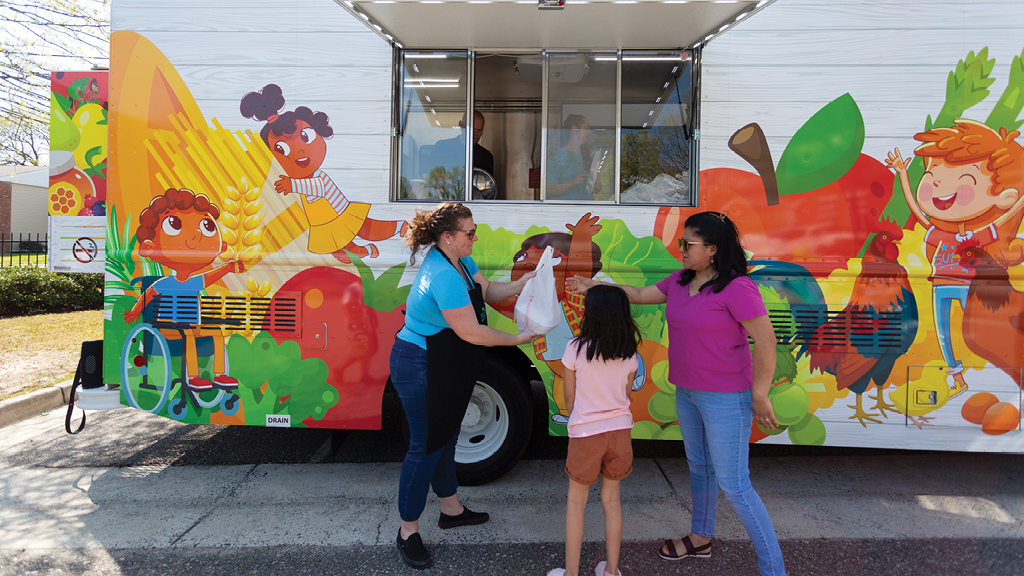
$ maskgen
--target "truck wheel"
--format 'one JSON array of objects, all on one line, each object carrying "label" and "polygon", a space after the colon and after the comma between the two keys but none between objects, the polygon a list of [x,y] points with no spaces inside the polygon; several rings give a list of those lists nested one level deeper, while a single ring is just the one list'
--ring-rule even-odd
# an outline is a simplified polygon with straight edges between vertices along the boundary
[{"label": "truck wheel", "polygon": [[518,461],[529,443],[532,431],[533,417],[531,408],[529,383],[522,380],[517,371],[502,359],[488,353],[484,361],[483,375],[477,382],[463,421],[455,453],[457,477],[460,485],[479,485],[495,480],[510,470]]}]

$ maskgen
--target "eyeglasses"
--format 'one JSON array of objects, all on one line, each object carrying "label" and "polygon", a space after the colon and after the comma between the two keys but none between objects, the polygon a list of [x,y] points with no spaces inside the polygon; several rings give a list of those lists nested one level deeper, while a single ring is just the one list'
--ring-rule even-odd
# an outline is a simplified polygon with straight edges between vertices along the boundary
[{"label": "eyeglasses", "polygon": [[681,251],[686,252],[692,246],[697,245],[708,246],[712,244],[701,242],[695,242],[687,241],[681,238],[677,241],[679,247]]},{"label": "eyeglasses", "polygon": [[462,232],[466,233],[469,238],[472,238],[476,236],[477,228],[472,228],[474,229],[465,230],[457,229],[453,231],[458,232]]}]

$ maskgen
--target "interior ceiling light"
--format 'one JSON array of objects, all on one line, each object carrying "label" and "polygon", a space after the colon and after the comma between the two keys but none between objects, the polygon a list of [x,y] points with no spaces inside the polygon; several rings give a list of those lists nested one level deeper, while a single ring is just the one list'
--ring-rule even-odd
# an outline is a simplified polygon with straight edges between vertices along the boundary
[{"label": "interior ceiling light", "polygon": [[677,55],[678,56],[623,56],[623,60],[636,61],[677,61],[682,59],[682,57]]},{"label": "interior ceiling light", "polygon": [[443,59],[447,58],[447,54],[421,53],[412,53],[410,54],[405,54],[405,59]]},{"label": "interior ceiling light", "polygon": [[543,10],[560,10],[564,9],[565,0],[538,0],[538,9]]}]

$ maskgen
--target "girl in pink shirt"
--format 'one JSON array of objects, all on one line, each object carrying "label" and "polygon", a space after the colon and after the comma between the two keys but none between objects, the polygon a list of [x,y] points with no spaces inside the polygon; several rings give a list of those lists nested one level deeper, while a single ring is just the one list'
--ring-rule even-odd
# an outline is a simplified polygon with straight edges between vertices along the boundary
[{"label": "girl in pink shirt", "polygon": [[637,348],[641,338],[640,331],[632,317],[628,298],[622,289],[612,286],[595,286],[586,293],[580,335],[568,343],[561,360],[565,367],[564,382],[565,402],[569,412],[568,431],[570,437],[565,469],[570,478],[566,517],[566,568],[553,569],[547,576],[578,576],[584,527],[584,514],[589,488],[602,475],[601,498],[604,509],[607,559],[596,566],[596,575],[621,576],[617,566],[621,542],[622,518],[618,483],[632,472],[632,449],[630,436],[633,422],[629,407],[632,383],[638,367]]}]

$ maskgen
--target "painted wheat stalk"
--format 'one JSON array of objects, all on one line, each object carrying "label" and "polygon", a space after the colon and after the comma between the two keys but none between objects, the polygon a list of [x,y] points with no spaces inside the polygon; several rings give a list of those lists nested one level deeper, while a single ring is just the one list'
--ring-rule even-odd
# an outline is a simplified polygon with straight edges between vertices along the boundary
[{"label": "painted wheat stalk", "polygon": [[[258,188],[249,186],[247,179],[242,177],[238,188],[227,185],[223,199],[224,208],[220,220],[222,236],[227,248],[219,257],[226,261],[241,261],[248,271],[262,259],[261,242],[263,231],[262,225],[265,215],[263,199]],[[254,296],[265,297],[270,291],[271,281],[258,282],[250,276],[246,282],[247,290]]]}]

